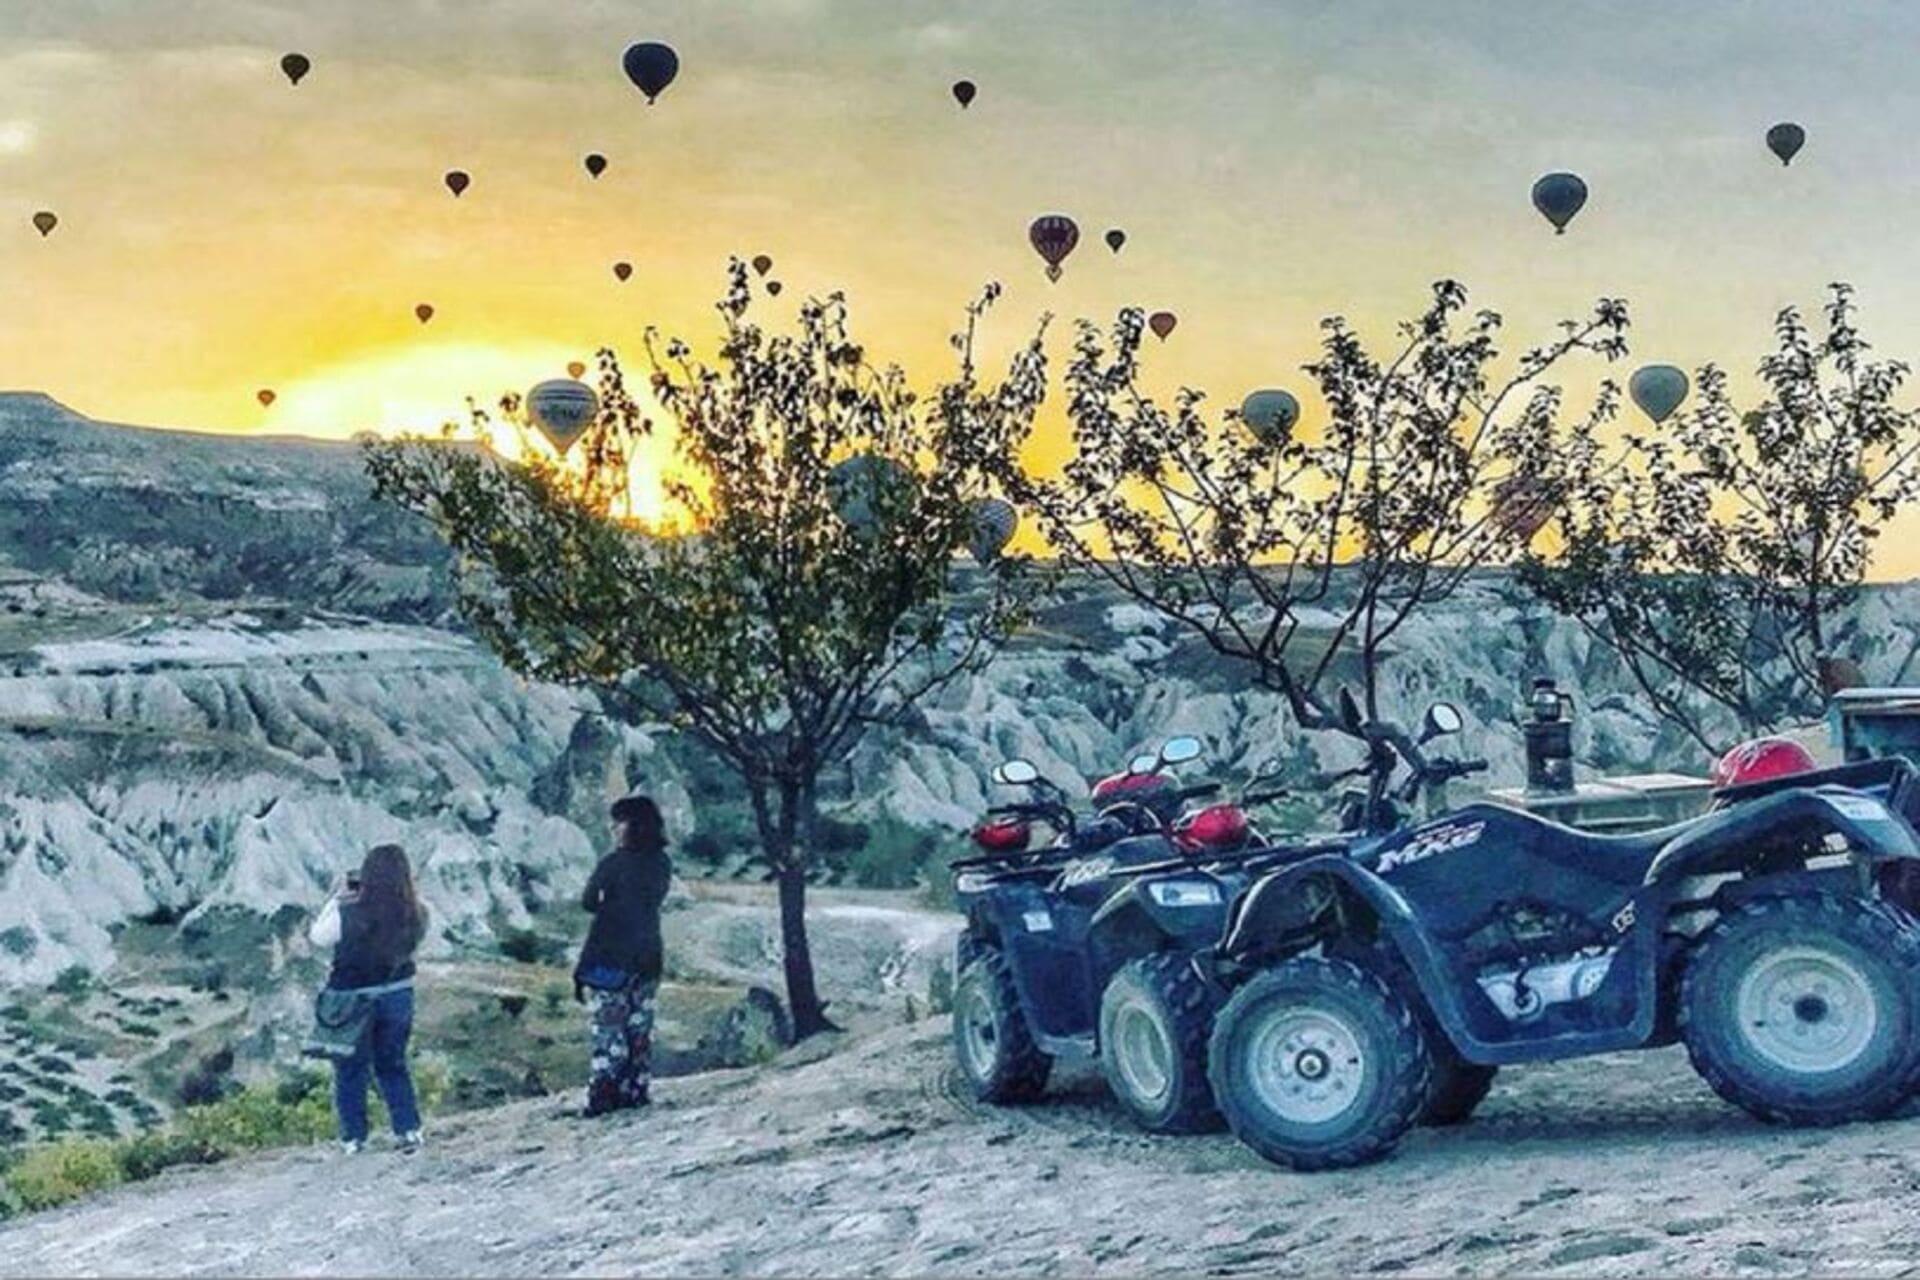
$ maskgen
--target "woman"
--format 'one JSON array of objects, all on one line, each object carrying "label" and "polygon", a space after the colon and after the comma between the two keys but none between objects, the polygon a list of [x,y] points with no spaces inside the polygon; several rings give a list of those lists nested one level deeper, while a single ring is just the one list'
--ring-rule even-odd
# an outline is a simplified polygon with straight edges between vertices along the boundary
[{"label": "woman", "polygon": [[582,906],[594,917],[574,974],[576,999],[585,1002],[591,995],[591,1070],[585,1115],[591,1117],[648,1103],[654,1000],[664,963],[660,919],[671,876],[660,809],[650,797],[634,794],[615,803],[610,810],[615,824],[615,849],[598,863],[583,893]]},{"label": "woman", "polygon": [[311,926],[309,936],[316,946],[335,948],[327,989],[359,995],[371,1003],[368,1023],[351,1058],[335,1060],[335,1101],[343,1147],[350,1154],[362,1151],[368,1138],[367,1089],[370,1075],[377,1083],[402,1150],[411,1154],[422,1145],[421,1120],[406,1056],[413,1018],[414,953],[426,932],[426,913],[417,896],[406,855],[399,846],[388,844],[370,849],[357,876],[350,872]]}]

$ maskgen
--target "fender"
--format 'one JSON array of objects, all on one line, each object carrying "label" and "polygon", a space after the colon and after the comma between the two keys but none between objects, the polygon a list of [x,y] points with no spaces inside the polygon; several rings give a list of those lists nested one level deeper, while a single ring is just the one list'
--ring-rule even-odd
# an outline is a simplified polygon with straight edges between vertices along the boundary
[{"label": "fender", "polygon": [[1796,829],[1811,833],[1835,833],[1845,838],[1855,860],[1872,864],[1888,860],[1920,858],[1920,844],[1912,827],[1879,797],[1841,786],[1787,789],[1755,798],[1698,819],[1675,837],[1649,865],[1644,882],[1648,886],[1711,870],[1730,870],[1745,864],[1758,849],[1776,843],[1782,833]]},{"label": "fender", "polygon": [[1404,897],[1385,880],[1342,854],[1327,854],[1310,858],[1258,879],[1234,904],[1218,954],[1226,959],[1238,959],[1267,939],[1306,928],[1320,905],[1307,900],[1317,884],[1331,880],[1369,904],[1386,927],[1414,928],[1412,911]]},{"label": "fender", "polygon": [[[1128,957],[1167,948],[1190,950],[1218,939],[1230,894],[1217,877],[1197,869],[1189,869],[1172,874],[1132,880],[1103,902],[1089,922],[1089,939],[1095,946],[1114,957]],[[1198,882],[1213,886],[1215,901],[1178,905],[1163,903],[1154,897],[1151,886],[1169,882]]]}]

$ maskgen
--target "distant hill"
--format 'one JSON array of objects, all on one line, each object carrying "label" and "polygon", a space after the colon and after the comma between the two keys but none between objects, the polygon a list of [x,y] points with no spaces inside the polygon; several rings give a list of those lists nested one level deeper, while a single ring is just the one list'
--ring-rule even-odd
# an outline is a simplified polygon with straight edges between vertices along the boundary
[{"label": "distant hill", "polygon": [[450,601],[444,548],[424,522],[372,499],[357,445],[283,437],[238,437],[97,423],[40,393],[0,393],[0,564],[55,578],[91,595],[122,602],[278,600],[399,622],[447,622]]}]

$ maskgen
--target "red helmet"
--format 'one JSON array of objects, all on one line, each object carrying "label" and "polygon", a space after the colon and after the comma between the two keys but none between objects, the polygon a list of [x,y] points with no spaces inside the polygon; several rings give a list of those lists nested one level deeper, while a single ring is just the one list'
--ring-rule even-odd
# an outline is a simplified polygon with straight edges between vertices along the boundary
[{"label": "red helmet", "polygon": [[1243,810],[1231,803],[1220,803],[1184,816],[1175,826],[1175,841],[1190,852],[1205,848],[1234,848],[1244,843],[1250,832],[1249,822]]},{"label": "red helmet", "polygon": [[1112,803],[1123,799],[1144,800],[1173,787],[1175,779],[1164,773],[1140,773],[1122,772],[1102,779],[1091,788],[1091,797],[1096,803]]},{"label": "red helmet", "polygon": [[971,834],[976,845],[991,852],[1010,852],[1026,850],[1031,832],[1028,822],[1017,818],[1004,818],[996,820],[984,820],[974,827]]},{"label": "red helmet", "polygon": [[1814,770],[1817,766],[1810,753],[1798,743],[1782,737],[1762,737],[1741,744],[1731,749],[1716,762],[1711,772],[1711,780],[1715,789],[1741,786]]}]

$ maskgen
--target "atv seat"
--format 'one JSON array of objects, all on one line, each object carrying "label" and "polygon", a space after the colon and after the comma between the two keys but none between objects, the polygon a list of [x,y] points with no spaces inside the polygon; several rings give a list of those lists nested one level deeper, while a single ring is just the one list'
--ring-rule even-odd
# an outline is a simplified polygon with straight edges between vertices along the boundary
[{"label": "atv seat", "polygon": [[1524,811],[1520,811],[1537,827],[1537,848],[1552,859],[1577,865],[1582,870],[1620,884],[1638,886],[1659,854],[1697,820],[1689,819],[1645,831],[1625,834],[1602,834],[1582,830]]}]

